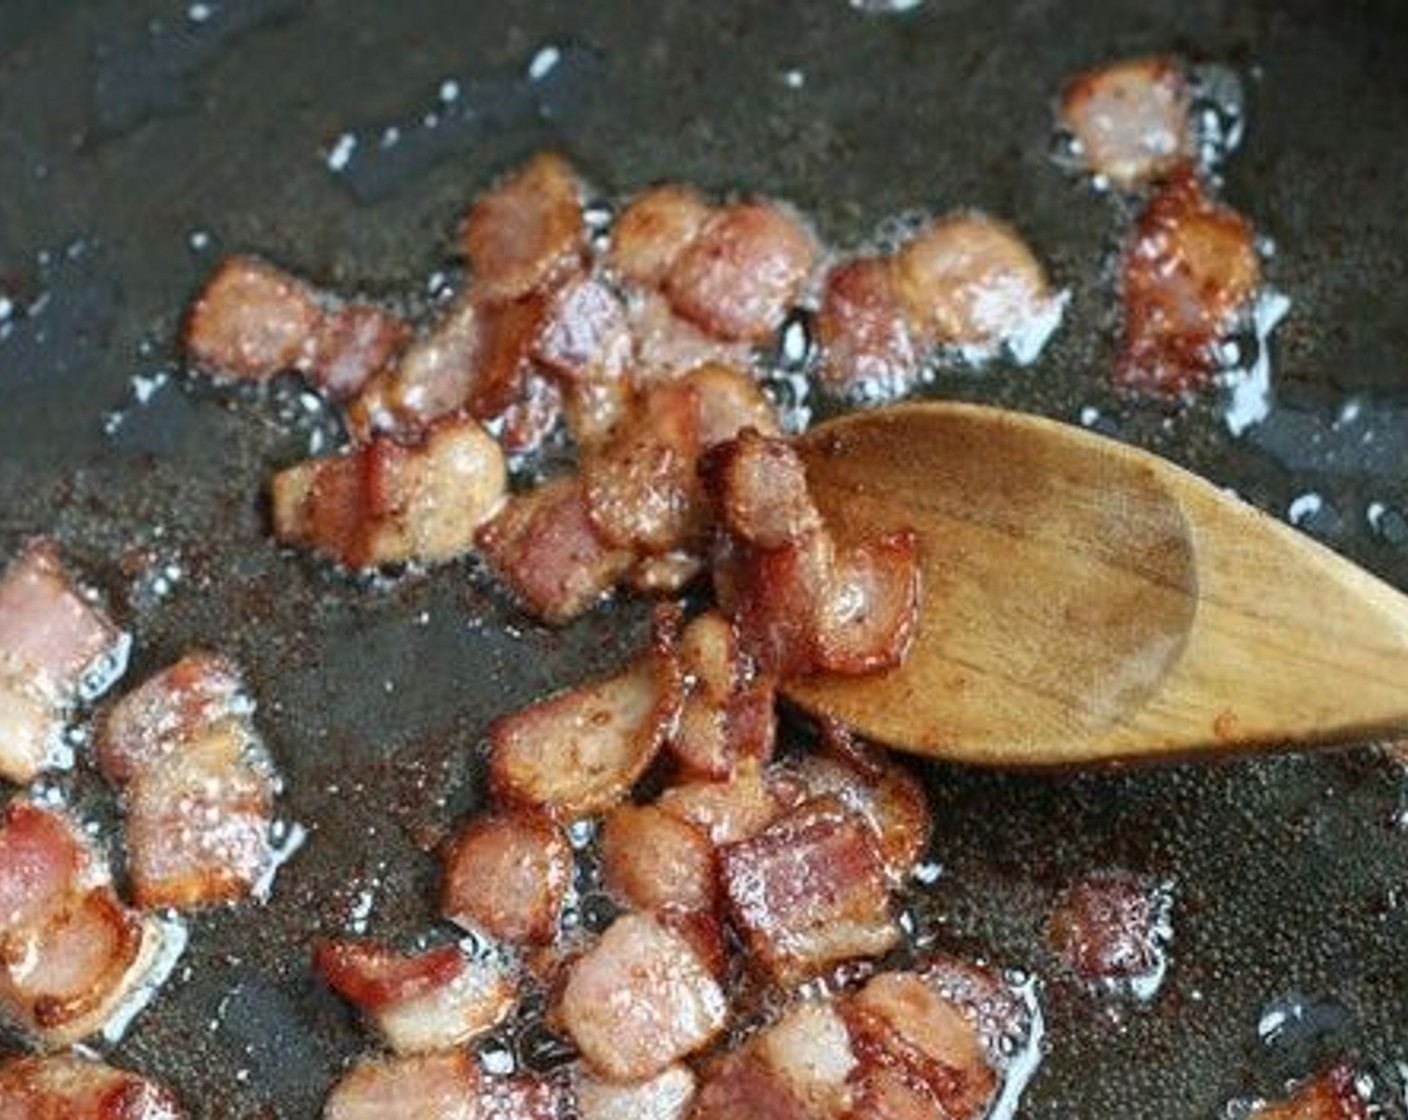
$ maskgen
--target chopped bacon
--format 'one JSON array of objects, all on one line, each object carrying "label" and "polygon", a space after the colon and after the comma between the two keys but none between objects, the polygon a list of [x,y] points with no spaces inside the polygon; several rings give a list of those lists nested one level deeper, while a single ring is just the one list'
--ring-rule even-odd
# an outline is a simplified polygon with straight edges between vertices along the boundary
[{"label": "chopped bacon", "polygon": [[486,1120],[555,1120],[559,1113],[557,1091],[546,1082],[528,1077],[501,1078],[484,1076],[467,1050],[458,1049],[386,1060],[362,1060],[336,1084],[324,1107],[323,1120]]},{"label": "chopped bacon", "polygon": [[809,673],[816,668],[816,625],[818,610],[828,597],[831,572],[835,563],[835,550],[829,534],[820,530],[771,550],[728,542],[717,552],[712,576],[719,605],[735,621],[745,652],[761,673],[785,678]]},{"label": "chopped bacon", "polygon": [[700,829],[715,846],[734,843],[754,836],[774,821],[785,806],[758,764],[744,762],[727,779],[691,781],[671,787],[663,792],[656,803],[663,811]]},{"label": "chopped bacon", "polygon": [[796,217],[772,202],[746,202],[715,209],[669,269],[663,289],[676,312],[720,339],[759,342],[775,331],[809,275],[818,252],[813,237]]},{"label": "chopped bacon", "polygon": [[554,153],[540,153],[475,201],[467,215],[462,232],[463,250],[471,265],[473,289],[482,298],[496,303],[518,299],[559,279],[579,266],[586,246],[580,199],[581,185],[567,161]]},{"label": "chopped bacon", "polygon": [[324,311],[314,334],[309,362],[303,373],[330,399],[339,401],[353,398],[379,372],[391,366],[412,339],[412,329],[405,321],[374,305],[363,303],[353,303]]},{"label": "chopped bacon", "polygon": [[721,779],[730,775],[742,759],[769,760],[775,740],[775,682],[769,677],[757,675],[745,656],[733,623],[714,610],[692,619],[683,632],[679,649],[687,689],[678,724],[667,745],[686,773],[698,777]]},{"label": "chopped bacon", "polygon": [[0,1120],[182,1120],[186,1113],[166,1089],[136,1074],[91,1060],[67,1054],[38,1057],[13,1057],[0,1064]]},{"label": "chopped bacon", "polygon": [[571,382],[621,378],[630,362],[632,346],[625,306],[620,297],[600,279],[589,275],[581,275],[568,281],[553,294],[544,313],[534,342],[533,357],[558,376]]},{"label": "chopped bacon", "polygon": [[443,562],[471,550],[477,531],[503,504],[507,479],[504,457],[497,444],[475,420],[462,416],[435,424],[421,442],[409,447],[381,435],[338,456],[309,460],[278,472],[272,481],[273,531],[282,542],[309,546],[353,570],[409,561]]},{"label": "chopped bacon", "polygon": [[[999,1083],[972,1013],[918,974],[888,972],[872,977],[858,993],[844,1001],[843,1008],[861,1064],[860,1084],[877,1079],[876,1096],[890,1098],[890,1110],[900,1116],[928,1114],[959,1120],[979,1120],[994,1097]],[[928,1105],[927,1114],[919,1109],[920,1102]]]},{"label": "chopped bacon", "polygon": [[1123,189],[1133,188],[1165,175],[1191,156],[1190,99],[1186,78],[1177,62],[1167,57],[1158,56],[1123,60],[1077,75],[1067,83],[1061,95],[1060,120],[1077,144],[1078,153],[1089,170]]},{"label": "chopped bacon", "polygon": [[632,376],[640,383],[672,379],[682,372],[704,364],[715,363],[746,368],[752,357],[748,342],[729,341],[716,338],[675,312],[665,296],[654,290],[630,292],[627,302],[627,313],[635,349]]},{"label": "chopped bacon", "polygon": [[1343,1063],[1334,1065],[1302,1085],[1284,1102],[1262,1104],[1250,1113],[1251,1120],[1368,1120],[1378,1112],[1371,1112],[1369,1104],[1357,1088],[1355,1072]]},{"label": "chopped bacon", "polygon": [[796,450],[785,440],[768,437],[746,428],[733,440],[720,446],[706,463],[711,485],[717,497],[722,526],[739,541],[764,549],[778,549],[822,529],[822,520],[808,489],[805,468]]},{"label": "chopped bacon", "polygon": [[690,552],[682,550],[673,550],[664,553],[639,557],[624,578],[629,586],[645,596],[664,597],[676,595],[693,582],[704,572],[706,565],[703,558]]},{"label": "chopped bacon", "polygon": [[606,887],[632,909],[655,911],[673,907],[685,910],[712,911],[719,896],[713,846],[703,831],[656,806],[623,804],[612,809],[605,820],[599,845]]},{"label": "chopped bacon", "polygon": [[1139,217],[1133,241],[1124,254],[1121,293],[1125,316],[1124,335],[1115,373],[1116,385],[1125,390],[1176,397],[1204,386],[1218,363],[1217,341],[1231,330],[1261,281],[1251,225],[1239,213],[1208,198],[1193,168],[1184,166],[1172,176]]},{"label": "chopped bacon", "polygon": [[0,1008],[6,1018],[51,1046],[68,1045],[98,1030],[151,974],[163,947],[162,927],[123,906],[111,886],[108,872],[74,823],[58,812],[19,800],[7,806],[0,828],[0,990]]},{"label": "chopped bacon", "polygon": [[494,814],[469,821],[446,846],[440,910],[450,920],[470,931],[480,931],[509,942],[547,943],[554,939],[561,907],[573,873],[572,850],[560,828],[547,816],[520,811]]},{"label": "chopped bacon", "polygon": [[921,588],[917,537],[909,531],[886,534],[837,552],[824,597],[817,602],[814,615],[813,658],[818,669],[855,675],[887,668],[901,663],[912,641],[918,620]]},{"label": "chopped bacon", "polygon": [[604,541],[590,520],[580,479],[567,476],[511,498],[503,510],[480,529],[477,540],[485,558],[531,612],[549,623],[562,624],[581,614],[606,595],[634,560],[630,551],[611,547]]},{"label": "chopped bacon", "polygon": [[101,726],[97,753],[105,775],[121,789],[127,830],[128,869],[137,903],[145,908],[197,906],[237,899],[251,894],[275,865],[269,825],[278,778],[251,722],[252,704],[244,694],[238,667],[223,657],[195,652],[152,678],[114,705]]},{"label": "chopped bacon", "polygon": [[828,274],[816,323],[817,338],[822,351],[818,375],[828,388],[841,393],[896,392],[907,388],[918,372],[919,353],[911,334],[895,281],[893,264],[888,258],[860,257],[839,264]]},{"label": "chopped bacon", "polygon": [[899,928],[892,916],[885,870],[869,826],[832,796],[806,802],[751,838],[721,849],[721,876],[732,917],[759,965],[776,981],[786,984],[820,973],[846,960],[882,955],[899,941]]},{"label": "chopped bacon", "polygon": [[712,210],[711,205],[690,187],[664,184],[637,195],[622,212],[613,226],[609,263],[622,280],[645,287],[657,287],[665,281],[675,263],[698,234]]},{"label": "chopped bacon", "polygon": [[671,1066],[651,1079],[633,1084],[622,1084],[601,1080],[586,1073],[580,1074],[575,1083],[576,1115],[582,1120],[685,1120],[694,1097],[696,1085],[695,1077],[690,1068],[682,1064]]},{"label": "chopped bacon", "polygon": [[985,351],[994,350],[1005,343],[1015,344],[1042,322],[1049,321],[1056,302],[1040,264],[1015,230],[1005,223],[979,213],[957,213],[936,220],[900,250],[894,261],[895,285],[916,338]]},{"label": "chopped bacon", "polygon": [[405,954],[368,940],[322,941],[315,950],[316,966],[332,988],[367,1014],[394,1052],[401,1054],[451,1048],[496,1026],[513,1009],[517,993],[511,978],[500,968],[470,959],[457,945],[447,945],[413,954]]},{"label": "chopped bacon", "polygon": [[510,803],[543,807],[559,817],[575,818],[605,811],[621,801],[657,754],[677,717],[682,691],[678,662],[667,622],[656,627],[655,650],[629,668],[609,678],[568,690],[496,721],[490,729],[490,775],[495,791]]},{"label": "chopped bacon", "polygon": [[48,539],[36,539],[0,575],[0,777],[18,783],[28,782],[53,762],[67,709],[82,695],[102,690],[125,669],[127,639],[73,580],[62,564],[57,547]]},{"label": "chopped bacon", "polygon": [[690,941],[647,914],[629,914],[618,917],[592,948],[572,965],[558,1008],[562,1022],[590,1066],[611,1081],[636,1081],[655,1076],[683,1057],[706,1046],[724,1027],[727,1007],[723,990]]},{"label": "chopped bacon", "polygon": [[1083,981],[1108,985],[1156,983],[1163,969],[1167,936],[1167,896],[1155,885],[1127,873],[1104,873],[1090,876],[1062,893],[1048,921],[1047,936],[1058,957]]}]

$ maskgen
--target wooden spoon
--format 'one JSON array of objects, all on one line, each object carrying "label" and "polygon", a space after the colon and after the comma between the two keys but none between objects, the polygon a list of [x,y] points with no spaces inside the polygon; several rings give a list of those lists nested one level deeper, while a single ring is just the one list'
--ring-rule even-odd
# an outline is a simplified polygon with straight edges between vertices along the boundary
[{"label": "wooden spoon", "polygon": [[819,427],[801,441],[813,493],[839,540],[856,540],[886,529],[913,528],[922,542],[923,596],[918,635],[899,669],[861,677],[821,676],[789,681],[784,692],[812,713],[829,715],[886,744],[949,760],[1013,767],[1061,766],[1374,739],[1408,733],[1408,598],[1320,545],[1152,454],[1049,420],[969,404],[908,404],[849,416]]}]

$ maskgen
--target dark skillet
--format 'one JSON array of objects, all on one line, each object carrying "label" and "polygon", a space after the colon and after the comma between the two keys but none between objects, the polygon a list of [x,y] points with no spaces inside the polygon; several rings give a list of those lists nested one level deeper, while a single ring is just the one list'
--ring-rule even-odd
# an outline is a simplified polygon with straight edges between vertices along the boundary
[{"label": "dark skillet", "polygon": [[[946,377],[935,391],[1073,418],[1092,405],[1115,434],[1165,453],[1279,515],[1308,491],[1324,499],[1304,528],[1379,573],[1407,587],[1408,232],[1403,154],[1408,148],[1408,27],[1394,4],[1148,4],[932,0],[906,16],[861,15],[842,1],[626,4],[214,1],[202,23],[181,3],[6,3],[0,7],[0,292],[21,307],[0,347],[0,554],[36,531],[55,532],[137,631],[136,679],[196,644],[219,646],[245,663],[262,702],[261,722],[288,777],[287,814],[312,826],[310,844],[283,872],[272,904],[198,919],[187,965],[114,1056],[172,1083],[198,1116],[313,1117],[339,1063],[368,1043],[305,967],[311,937],[344,926],[365,890],[374,897],[371,930],[391,934],[421,928],[431,917],[436,865],[418,847],[484,795],[472,752],[491,716],[615,661],[641,634],[639,608],[614,608],[560,634],[533,627],[462,566],[369,594],[271,547],[258,496],[269,468],[306,452],[294,394],[258,404],[208,389],[167,386],[140,408],[129,380],[167,367],[178,313],[219,252],[258,249],[321,280],[376,292],[413,292],[451,257],[453,224],[469,194],[514,160],[541,146],[561,146],[609,191],[676,176],[719,190],[754,188],[796,201],[837,244],[858,243],[882,216],[916,206],[976,205],[1016,220],[1073,295],[1073,314],[1037,369]],[[1234,1094],[1269,1090],[1339,1053],[1379,1070],[1408,1057],[1408,835],[1394,829],[1401,779],[1374,753],[1356,752],[1135,773],[1049,778],[929,769],[943,873],[920,907],[945,944],[1045,974],[1050,1051],[1021,1112],[1032,1118],[1215,1116]],[[1278,245],[1269,276],[1295,303],[1275,346],[1277,409],[1263,426],[1233,441],[1212,405],[1176,417],[1118,406],[1107,387],[1112,317],[1108,271],[1119,208],[1069,180],[1047,160],[1050,97],[1065,74],[1112,55],[1168,47],[1232,63],[1250,78],[1248,139],[1231,164],[1227,193]],[[1044,951],[1040,924],[1053,893],[1088,870],[1116,865],[1175,882],[1175,961],[1158,1002],[1113,1015],[1062,980]],[[480,112],[423,132],[444,80],[457,80]],[[1309,1017],[1269,1045],[1257,1037],[1264,1012],[1298,994]],[[156,596],[142,550],[184,569],[170,596]],[[334,175],[322,157],[345,129],[362,138],[349,168]],[[535,85],[522,75],[546,44],[561,48],[560,63]],[[372,150],[390,124],[405,134],[386,154]],[[92,780],[78,777],[84,805],[104,803]]]}]

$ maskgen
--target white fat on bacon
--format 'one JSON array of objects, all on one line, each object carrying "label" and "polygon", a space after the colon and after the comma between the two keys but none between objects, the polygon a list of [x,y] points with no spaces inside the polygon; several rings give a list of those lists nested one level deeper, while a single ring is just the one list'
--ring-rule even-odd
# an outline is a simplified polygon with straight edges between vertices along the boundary
[{"label": "white fat on bacon", "polygon": [[507,942],[548,943],[554,940],[564,899],[571,882],[574,864],[572,850],[562,830],[547,814],[511,810],[478,817],[466,823],[449,842],[444,850],[441,909],[445,917],[468,931],[483,933]]},{"label": "white fat on bacon", "polygon": [[1059,105],[1060,121],[1075,141],[1076,153],[1090,172],[1123,189],[1137,187],[1171,171],[1192,155],[1192,131],[1190,125],[1190,97],[1187,80],[1178,64],[1168,57],[1154,56],[1119,61],[1077,75],[1066,84]]},{"label": "white fat on bacon", "polygon": [[655,1076],[643,1081],[625,1084],[600,1080],[586,1072],[579,1073],[574,1085],[576,1114],[581,1120],[685,1120],[696,1090],[696,1077],[687,1065],[680,1064],[671,1066]]},{"label": "white fat on bacon", "polygon": [[704,831],[654,805],[623,804],[609,811],[602,827],[600,850],[605,884],[612,894],[634,910],[654,911],[672,907],[688,911],[713,911],[718,895],[714,848]]},{"label": "white fat on bacon", "polygon": [[0,1120],[182,1120],[186,1113],[166,1089],[136,1074],[76,1055],[52,1055],[39,1057],[13,1057],[0,1064]]},{"label": "white fat on bacon", "polygon": [[557,1120],[560,1114],[558,1090],[546,1082],[525,1077],[505,1078],[490,1077],[481,1072],[467,1050],[458,1049],[392,1059],[363,1059],[335,1085],[324,1107],[323,1120],[544,1120]]}]

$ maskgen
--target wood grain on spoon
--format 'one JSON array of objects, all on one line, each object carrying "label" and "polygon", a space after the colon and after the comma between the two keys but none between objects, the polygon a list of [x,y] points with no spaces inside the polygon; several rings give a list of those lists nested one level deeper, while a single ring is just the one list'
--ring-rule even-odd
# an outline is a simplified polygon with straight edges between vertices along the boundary
[{"label": "wood grain on spoon", "polygon": [[869,736],[898,747],[961,762],[1020,767],[1059,766],[1362,740],[1408,731],[1408,598],[1312,541],[1183,470],[1149,454],[1050,420],[970,405],[943,403],[900,406],[849,416],[815,429],[802,442],[811,488],[829,525],[843,542],[908,527],[920,536],[924,583],[922,615],[914,646],[899,669],[861,677],[818,676],[789,681],[784,691],[805,709],[836,716]]}]

